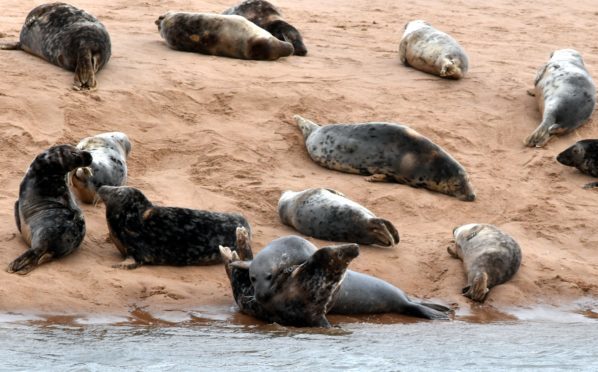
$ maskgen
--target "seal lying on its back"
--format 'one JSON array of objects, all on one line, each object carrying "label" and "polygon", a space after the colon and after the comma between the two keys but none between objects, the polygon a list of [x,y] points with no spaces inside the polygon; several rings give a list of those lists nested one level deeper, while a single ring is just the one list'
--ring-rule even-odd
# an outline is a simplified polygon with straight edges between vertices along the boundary
[{"label": "seal lying on its back", "polygon": [[441,305],[416,303],[412,301],[399,289],[384,281],[370,276],[347,270],[348,265],[359,253],[357,244],[348,244],[318,249],[308,241],[296,236],[289,236],[274,240],[250,261],[253,256],[249,244],[249,239],[243,229],[238,229],[237,234],[237,252],[232,252],[226,247],[220,247],[225,263],[225,267],[230,280],[234,298],[242,312],[270,322],[276,322],[284,325],[303,326],[330,327],[329,323],[325,316],[327,313],[354,314],[397,313],[430,319],[448,319],[449,309]]},{"label": "seal lying on its back", "polygon": [[20,185],[19,196],[14,208],[15,219],[17,227],[23,238],[30,247],[26,252],[9,264],[8,271],[25,275],[39,265],[50,260],[68,255],[78,248],[85,235],[85,224],[82,212],[75,202],[66,182],[66,176],[68,172],[79,167],[89,166],[93,160],[90,153],[78,149],[70,145],[61,145],[52,147],[37,156],[30,166]]},{"label": "seal lying on its back", "polygon": [[242,16],[269,32],[275,37],[280,40],[288,42],[294,46],[294,55],[304,56],[308,53],[303,41],[302,37],[297,29],[284,20],[279,10],[272,4],[264,0],[246,0],[222,13],[226,15],[237,15]]},{"label": "seal lying on its back", "polygon": [[368,178],[369,181],[393,181],[415,187],[421,187],[456,197],[461,200],[474,201],[475,194],[469,182],[469,178],[463,167],[453,158],[441,148],[411,128],[399,124],[387,123],[343,124],[320,126],[295,114],[294,118],[303,133],[307,150],[311,158],[318,164],[327,168],[345,172],[373,176]]},{"label": "seal lying on its back", "polygon": [[293,227],[302,233],[316,238],[335,241],[349,242],[363,244],[374,244],[384,246],[392,246],[399,243],[399,233],[390,221],[376,217],[372,212],[360,205],[346,198],[342,193],[331,189],[315,188],[299,192],[285,191],[278,202],[278,211],[281,221],[285,224]]},{"label": "seal lying on its back", "polygon": [[483,302],[490,288],[503,283],[511,279],[519,269],[521,261],[521,249],[514,239],[494,226],[486,224],[467,224],[454,229],[453,234],[455,238],[457,250],[447,248],[449,255],[462,260],[467,274],[467,286],[462,289],[463,295],[475,301]]},{"label": "seal lying on its back", "polygon": [[239,214],[214,212],[172,207],[161,207],[153,205],[140,190],[130,187],[103,186],[97,191],[106,206],[106,216],[111,238],[124,258],[133,258],[133,263],[124,262],[113,267],[133,269],[143,264],[158,265],[204,265],[222,262],[218,245],[230,245],[234,249],[236,240],[235,231],[240,226],[250,229],[246,219]]},{"label": "seal lying on its back", "polygon": [[21,49],[44,59],[65,69],[75,72],[75,79],[74,88],[78,90],[84,90],[96,87],[96,74],[108,61],[111,55],[111,43],[109,35],[103,24],[90,14],[73,6],[63,3],[51,3],[38,6],[29,13],[21,30],[19,43],[0,45],[0,49]]},{"label": "seal lying on its back", "polygon": [[406,23],[405,30],[399,46],[399,57],[401,62],[406,65],[411,66],[419,70],[446,78],[459,79],[465,75],[468,69],[468,57],[463,49],[456,40],[447,34],[436,29],[426,22],[421,20],[417,20]]},{"label": "seal lying on its back", "polygon": [[160,33],[170,47],[177,50],[213,55],[252,60],[273,60],[291,55],[294,50],[292,44],[279,40],[263,29],[243,17],[235,15],[222,15],[206,13],[182,13],[168,12],[156,20]]},{"label": "seal lying on its back", "polygon": [[543,117],[542,121],[535,131],[525,140],[526,145],[532,147],[542,147],[548,142],[552,135],[558,135],[567,133],[579,127],[589,119],[594,109],[596,90],[592,79],[585,67],[582,57],[576,50],[570,49],[555,50],[551,55],[549,62],[539,69],[534,82],[535,88],[528,93],[536,97]]},{"label": "seal lying on its back", "polygon": [[[575,167],[583,173],[594,177],[598,177],[598,139],[588,139],[579,141],[562,152],[557,157],[557,161],[563,165]],[[589,188],[598,187],[598,182],[592,182],[585,185],[584,188],[589,189]]]},{"label": "seal lying on its back", "polygon": [[131,148],[130,142],[126,134],[119,132],[109,132],[96,135],[92,137],[88,137],[79,142],[77,148],[90,152],[93,158],[93,161],[90,167],[80,168],[69,173],[69,182],[75,195],[80,200],[86,203],[94,203],[98,201],[97,190],[102,186],[120,186],[126,184],[127,174],[127,167],[126,160]]}]

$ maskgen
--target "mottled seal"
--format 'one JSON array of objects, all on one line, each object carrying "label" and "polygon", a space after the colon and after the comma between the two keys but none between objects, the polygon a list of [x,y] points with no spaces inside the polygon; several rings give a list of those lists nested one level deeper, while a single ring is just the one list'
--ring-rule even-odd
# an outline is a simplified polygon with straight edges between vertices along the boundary
[{"label": "mottled seal", "polygon": [[280,40],[288,42],[292,44],[294,48],[294,55],[304,56],[308,53],[303,41],[302,37],[297,29],[284,20],[280,11],[272,4],[264,0],[245,0],[239,4],[224,11],[223,14],[228,15],[237,15],[242,16],[262,28],[269,32],[275,37]]},{"label": "mottled seal", "polygon": [[287,191],[283,193],[278,203],[278,211],[281,221],[285,224],[293,227],[303,234],[321,239],[362,244],[372,244],[384,246],[392,246],[399,243],[399,233],[390,221],[375,216],[372,212],[355,202],[347,198],[341,193],[335,190],[320,188],[314,188],[299,192]]},{"label": "mottled seal", "polygon": [[495,226],[487,224],[466,224],[454,229],[453,233],[456,243],[456,250],[447,247],[448,252],[452,257],[462,259],[467,275],[467,286],[462,289],[463,295],[475,301],[483,302],[490,288],[503,283],[511,279],[519,269],[521,261],[521,249],[515,240]]},{"label": "mottled seal", "polygon": [[425,72],[447,78],[458,79],[462,78],[466,73],[468,69],[468,58],[464,50],[457,41],[447,34],[436,29],[426,22],[422,20],[417,20],[406,23],[405,30],[399,45],[399,55],[400,61],[404,64]]},{"label": "mottled seal", "polygon": [[[585,139],[577,142],[562,152],[557,157],[557,161],[562,164],[568,166],[575,167],[583,173],[594,177],[598,177],[598,139]],[[598,187],[598,182],[590,182],[583,187],[587,189],[591,188]]]},{"label": "mottled seal", "polygon": [[126,134],[119,132],[108,132],[85,138],[78,143],[77,148],[87,151],[92,154],[93,161],[90,167],[79,168],[69,173],[69,183],[74,193],[78,199],[86,203],[94,203],[98,201],[97,190],[102,186],[121,186],[125,184],[127,179],[127,167],[126,160],[131,148],[131,144]]},{"label": "mottled seal", "polygon": [[541,123],[536,129],[525,141],[526,145],[532,147],[542,147],[548,142],[552,135],[559,135],[567,133],[579,127],[589,119],[594,109],[596,98],[596,90],[592,79],[585,67],[582,57],[575,49],[562,49],[552,52],[549,61],[539,69],[534,82],[535,88],[527,92],[536,98],[543,117]]},{"label": "mottled seal", "polygon": [[243,17],[235,15],[223,15],[207,13],[182,13],[168,12],[156,20],[160,33],[170,47],[177,50],[252,60],[273,60],[291,55],[294,51],[292,44],[279,40],[263,29]]},{"label": "mottled seal", "polygon": [[76,203],[67,185],[66,176],[68,172],[79,167],[89,166],[93,160],[90,153],[78,149],[70,145],[60,145],[51,147],[37,156],[29,167],[20,185],[19,192],[19,197],[15,204],[14,211],[16,223],[18,229],[29,248],[26,252],[9,264],[8,271],[22,274],[26,274],[42,263],[68,255],[78,248],[85,235],[85,224],[83,215]]},{"label": "mottled seal", "polygon": [[303,133],[307,150],[311,158],[321,166],[339,171],[372,176],[367,178],[368,181],[393,181],[415,187],[422,187],[467,201],[475,201],[475,194],[469,182],[469,178],[464,168],[443,149],[414,130],[404,125],[391,123],[340,124],[320,126],[295,114],[294,118]]},{"label": "mottled seal", "polygon": [[412,302],[401,290],[382,280],[363,274],[347,270],[348,265],[359,254],[358,245],[348,244],[318,249],[308,241],[297,236],[282,237],[271,242],[253,258],[248,238],[240,228],[237,232],[237,253],[230,252],[226,247],[220,247],[227,273],[231,282],[234,297],[241,311],[264,320],[286,325],[303,326],[330,327],[329,323],[325,316],[327,313],[354,314],[397,313],[430,319],[448,319],[449,309],[441,305]]},{"label": "mottled seal", "polygon": [[103,186],[97,191],[106,206],[106,217],[111,238],[126,261],[113,266],[118,268],[133,269],[143,264],[156,265],[206,265],[221,262],[219,245],[227,245],[236,248],[236,228],[240,226],[250,229],[249,224],[243,216],[233,213],[222,213],[174,207],[161,207],[153,205],[142,192],[135,188],[123,186],[118,187]]},{"label": "mottled seal", "polygon": [[108,61],[111,55],[111,43],[109,35],[103,24],[93,16],[86,12],[73,6],[63,3],[50,3],[38,6],[29,13],[21,30],[19,43],[5,44],[0,48],[5,49],[21,49],[46,60],[65,69],[75,72],[74,88],[78,90],[84,90],[96,88],[96,74]]}]

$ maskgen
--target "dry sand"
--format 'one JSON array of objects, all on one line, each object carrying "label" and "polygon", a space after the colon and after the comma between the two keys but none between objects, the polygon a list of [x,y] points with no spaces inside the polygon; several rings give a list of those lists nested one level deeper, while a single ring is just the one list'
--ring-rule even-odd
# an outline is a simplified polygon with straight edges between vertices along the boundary
[{"label": "dry sand", "polygon": [[[291,57],[272,62],[246,61],[180,52],[169,49],[161,39],[153,20],[168,10],[221,12],[235,1],[72,1],[100,19],[111,33],[113,54],[107,66],[98,76],[98,89],[88,94],[70,90],[73,74],[18,50],[0,52],[0,222],[0,266],[4,267],[27,248],[17,233],[12,209],[23,173],[36,154],[53,144],[78,142],[81,138],[105,131],[124,131],[134,143],[129,162],[129,182],[158,204],[243,213],[253,225],[255,249],[294,231],[280,223],[275,209],[281,192],[319,186],[337,189],[382,217],[392,220],[401,232],[401,243],[392,250],[365,246],[351,268],[385,279],[414,296],[458,304],[465,313],[473,305],[459,293],[465,281],[461,262],[450,258],[445,249],[452,244],[452,228],[466,222],[494,223],[515,237],[525,252],[521,269],[511,282],[493,289],[483,310],[489,313],[512,307],[564,303],[598,297],[598,193],[580,188],[592,179],[554,161],[555,155],[579,139],[598,137],[598,117],[571,134],[551,141],[545,149],[524,148],[523,141],[541,120],[535,99],[527,95],[537,69],[555,48],[573,47],[581,52],[591,75],[598,79],[598,48],[592,35],[598,34],[598,16],[594,1],[425,1],[331,0],[275,1],[289,21],[301,31],[309,51],[308,57]],[[136,306],[155,311],[168,309],[189,310],[206,307],[234,310],[230,287],[221,264],[209,267],[142,267],[129,272],[110,267],[122,259],[108,239],[103,206],[83,205],[88,231],[80,250],[64,259],[41,266],[26,277],[0,271],[0,311],[47,313],[126,313]],[[383,121],[406,123],[444,148],[467,168],[479,198],[473,203],[397,184],[367,183],[361,176],[339,173],[319,167],[310,160],[292,116],[297,113],[321,123]],[[458,39],[470,57],[470,72],[463,81],[447,81],[400,65],[397,50],[405,22],[421,18]],[[42,1],[0,0],[0,29],[6,41],[16,39],[27,12]],[[329,243],[312,239],[319,247]]]}]

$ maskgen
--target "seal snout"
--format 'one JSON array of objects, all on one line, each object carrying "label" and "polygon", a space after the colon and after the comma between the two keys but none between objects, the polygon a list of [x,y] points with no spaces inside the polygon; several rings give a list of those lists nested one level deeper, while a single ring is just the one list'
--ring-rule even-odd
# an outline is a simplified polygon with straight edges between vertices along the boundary
[{"label": "seal snout", "polygon": [[92,157],[91,153],[86,151],[82,151],[81,157],[82,155],[83,166],[90,166],[92,163],[93,158]]},{"label": "seal snout", "polygon": [[351,260],[352,260],[358,256],[359,256],[359,245],[357,244],[348,244],[343,246],[339,247],[339,252],[338,254],[340,259]]}]

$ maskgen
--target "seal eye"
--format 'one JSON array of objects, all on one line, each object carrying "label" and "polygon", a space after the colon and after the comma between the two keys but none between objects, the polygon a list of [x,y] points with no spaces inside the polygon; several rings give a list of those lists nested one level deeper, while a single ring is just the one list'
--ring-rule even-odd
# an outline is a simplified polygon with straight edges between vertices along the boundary
[{"label": "seal eye", "polygon": [[251,276],[250,279],[251,282],[254,283],[256,279],[255,276]]},{"label": "seal eye", "polygon": [[268,281],[272,279],[272,274],[268,274],[266,277],[266,281],[267,279]]}]

